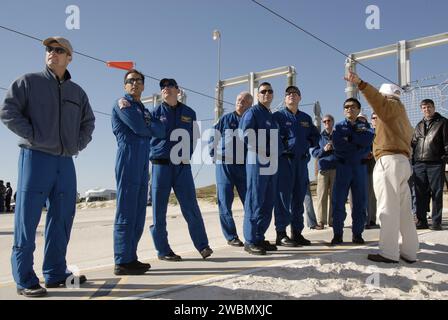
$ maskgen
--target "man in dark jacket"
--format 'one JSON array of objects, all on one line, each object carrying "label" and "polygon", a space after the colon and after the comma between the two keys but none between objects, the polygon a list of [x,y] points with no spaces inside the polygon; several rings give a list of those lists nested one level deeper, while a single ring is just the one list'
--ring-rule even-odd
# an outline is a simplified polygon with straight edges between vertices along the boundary
[{"label": "man in dark jacket", "polygon": [[4,185],[4,181],[2,180],[0,180],[0,213],[4,212],[4,205],[5,199],[6,187]]},{"label": "man in dark jacket", "polygon": [[420,106],[424,117],[417,125],[413,135],[412,142],[414,165],[415,188],[417,203],[417,229],[428,229],[428,224],[426,214],[427,203],[424,200],[429,191],[431,192],[432,204],[432,224],[430,228],[433,230],[442,230],[441,223],[442,223],[444,171],[445,165],[448,159],[448,120],[435,111],[435,105],[432,99],[426,99],[421,102]]},{"label": "man in dark jacket", "polygon": [[69,41],[61,37],[51,37],[43,41],[46,51],[45,61],[47,66],[43,72],[24,75],[13,83],[7,93],[4,102],[0,107],[0,119],[7,127],[21,138],[19,143],[20,149],[13,251],[11,259],[14,279],[17,284],[17,293],[29,297],[38,297],[46,295],[46,290],[39,285],[39,280],[33,269],[33,259],[36,231],[41,215],[43,205],[48,198],[49,202],[45,231],[45,254],[43,262],[43,272],[46,288],[52,288],[86,282],[85,276],[74,279],[72,273],[67,270],[66,253],[76,209],[76,173],[72,157],[78,154],[91,141],[95,118],[87,96],[83,89],[71,80],[71,76],[67,69],[68,64],[72,61],[73,50]]},{"label": "man in dark jacket", "polygon": [[7,182],[6,184],[5,201],[6,212],[10,212],[11,210],[11,205],[10,207],[11,202],[12,194],[13,191],[11,187],[10,182]]}]

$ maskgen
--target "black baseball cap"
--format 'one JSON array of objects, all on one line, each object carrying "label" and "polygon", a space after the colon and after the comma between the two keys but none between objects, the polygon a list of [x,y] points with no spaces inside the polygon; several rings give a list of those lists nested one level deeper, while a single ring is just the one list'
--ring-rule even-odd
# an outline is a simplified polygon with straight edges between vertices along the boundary
[{"label": "black baseball cap", "polygon": [[285,93],[296,92],[297,92],[300,97],[301,95],[301,93],[298,87],[296,86],[290,86],[286,88]]},{"label": "black baseball cap", "polygon": [[165,78],[160,81],[159,85],[161,89],[166,86],[169,85],[171,85],[175,87],[175,88],[179,88],[178,87],[177,83],[175,79],[174,79]]}]

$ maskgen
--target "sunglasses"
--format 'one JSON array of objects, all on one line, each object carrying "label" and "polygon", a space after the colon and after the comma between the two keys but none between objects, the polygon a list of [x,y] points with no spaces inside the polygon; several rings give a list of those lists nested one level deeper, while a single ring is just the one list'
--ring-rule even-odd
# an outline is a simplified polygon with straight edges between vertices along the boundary
[{"label": "sunglasses", "polygon": [[161,88],[162,90],[166,88],[169,89],[178,88],[176,85],[172,84],[164,84],[166,85],[162,85]]},{"label": "sunglasses", "polygon": [[274,91],[271,89],[267,90],[262,90],[259,92],[260,94],[265,95],[266,93],[271,94],[273,94]]},{"label": "sunglasses", "polygon": [[126,79],[125,84],[133,84],[135,83],[139,84],[143,84],[144,82],[142,78],[128,78],[130,79]]},{"label": "sunglasses", "polygon": [[67,50],[61,47],[53,47],[47,46],[46,48],[46,52],[49,53],[53,52],[53,51],[57,53],[58,54],[62,54],[67,53]]}]

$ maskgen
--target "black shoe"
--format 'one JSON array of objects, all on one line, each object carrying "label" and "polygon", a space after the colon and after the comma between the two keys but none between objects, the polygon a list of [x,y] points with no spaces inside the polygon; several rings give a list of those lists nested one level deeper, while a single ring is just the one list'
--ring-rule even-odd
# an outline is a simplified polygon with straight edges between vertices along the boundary
[{"label": "black shoe", "polygon": [[372,229],[378,229],[380,226],[374,222],[370,222],[369,224],[369,228]]},{"label": "black shoe", "polygon": [[47,290],[39,285],[39,284],[36,285],[30,288],[18,289],[17,290],[17,294],[19,295],[23,295],[23,296],[32,298],[43,297],[47,295]]},{"label": "black shoe", "polygon": [[400,259],[401,259],[407,263],[410,264],[412,264],[416,262],[416,260],[410,260],[400,255]]},{"label": "black shoe", "polygon": [[148,263],[143,263],[137,260],[135,260],[129,263],[124,264],[120,264],[121,266],[125,266],[129,268],[138,269],[145,269],[147,270],[151,268],[151,265]]},{"label": "black shoe", "polygon": [[384,257],[379,254],[369,254],[367,258],[368,258],[368,260],[376,262],[391,263],[398,263],[398,261],[392,260]]},{"label": "black shoe", "polygon": [[352,242],[355,244],[365,244],[365,242],[361,235],[355,236],[355,234],[352,238]]},{"label": "black shoe", "polygon": [[306,246],[310,246],[312,242],[303,237],[301,233],[293,233],[293,235],[292,239],[297,245]]},{"label": "black shoe", "polygon": [[441,231],[442,229],[442,228],[441,224],[433,224],[428,228],[434,231]]},{"label": "black shoe", "polygon": [[238,247],[243,247],[244,245],[242,241],[237,237],[232,240],[227,241],[227,244],[231,246]]},{"label": "black shoe", "polygon": [[423,229],[429,229],[428,223],[427,222],[419,221],[416,224],[416,229],[422,230]]},{"label": "black shoe", "polygon": [[287,236],[286,232],[277,232],[276,243],[276,245],[280,246],[291,247],[297,247],[297,243],[292,240]]},{"label": "black shoe", "polygon": [[287,236],[286,236],[282,238],[277,238],[276,241],[276,245],[280,246],[289,247],[297,247],[298,245],[297,243],[292,240]]},{"label": "black shoe", "polygon": [[278,249],[276,245],[270,243],[269,241],[265,240],[263,241],[259,244],[259,246],[264,248],[266,252],[267,251],[277,251]]},{"label": "black shoe", "polygon": [[67,286],[66,282],[69,277],[72,277],[70,283],[72,286],[76,284],[82,284],[86,282],[87,280],[86,276],[84,275],[77,276],[69,275],[65,280],[57,281],[59,282],[49,283],[45,283],[45,287],[48,288],[54,288],[65,287]]},{"label": "black shoe", "polygon": [[114,272],[115,275],[141,275],[145,273],[151,268],[150,264],[143,263],[137,260],[133,261],[134,262],[123,264],[119,264],[115,265]]},{"label": "black shoe", "polygon": [[137,260],[136,259],[133,263],[138,267],[142,268],[143,269],[150,269],[151,267],[152,266],[148,263],[143,263]]},{"label": "black shoe", "polygon": [[160,260],[169,261],[176,261],[174,262],[180,261],[182,260],[181,256],[177,255],[173,252],[172,251],[168,254],[163,256],[158,256],[159,261]]},{"label": "black shoe", "polygon": [[205,259],[210,256],[213,252],[213,250],[209,247],[207,245],[207,247],[200,251],[200,253],[203,259]]},{"label": "black shoe", "polygon": [[343,243],[343,239],[342,235],[334,235],[333,239],[331,241],[331,245],[338,245]]},{"label": "black shoe", "polygon": [[266,251],[264,248],[264,247],[253,244],[245,244],[244,246],[244,250],[250,254],[255,255],[266,255]]}]

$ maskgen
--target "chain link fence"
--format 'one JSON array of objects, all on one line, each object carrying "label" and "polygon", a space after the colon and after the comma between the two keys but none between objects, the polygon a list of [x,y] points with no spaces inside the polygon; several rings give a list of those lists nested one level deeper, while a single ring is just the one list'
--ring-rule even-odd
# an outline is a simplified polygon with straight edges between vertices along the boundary
[{"label": "chain link fence", "polygon": [[402,95],[401,99],[403,103],[406,107],[409,119],[414,128],[420,120],[421,121],[423,117],[422,113],[420,109],[420,102],[425,99],[431,99],[435,102],[436,111],[445,117],[448,117],[448,79],[446,79],[438,84],[430,85],[423,85],[420,81],[405,90]]}]

